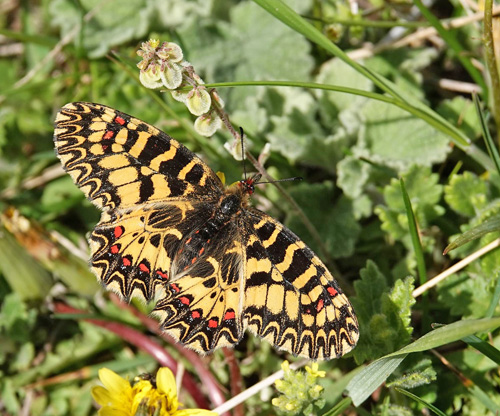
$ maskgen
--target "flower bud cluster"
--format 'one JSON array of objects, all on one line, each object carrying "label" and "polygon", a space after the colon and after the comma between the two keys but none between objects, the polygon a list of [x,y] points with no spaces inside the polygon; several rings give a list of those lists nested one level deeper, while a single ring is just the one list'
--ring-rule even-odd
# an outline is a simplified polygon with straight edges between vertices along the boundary
[{"label": "flower bud cluster", "polygon": [[311,367],[306,366],[306,372],[291,370],[288,361],[284,361],[281,366],[284,372],[284,379],[278,379],[275,383],[277,390],[282,393],[279,397],[272,399],[272,404],[285,413],[291,415],[296,415],[300,413],[311,414],[314,408],[320,409],[324,406],[325,401],[321,396],[323,391],[323,387],[316,383],[317,378],[325,377],[325,371],[318,371],[318,363],[313,363]]},{"label": "flower bud cluster", "polygon": [[152,40],[142,43],[141,47],[137,54],[143,59],[137,65],[140,70],[139,79],[144,86],[151,89],[166,87],[174,99],[185,104],[191,113],[197,117],[194,124],[195,130],[200,134],[208,137],[214,134],[221,126],[222,122],[216,111],[216,106],[220,109],[224,107],[224,103],[215,90],[207,91],[203,81],[194,71],[193,67],[183,59],[183,52],[179,45],[172,42],[164,42],[160,45],[159,40]]}]

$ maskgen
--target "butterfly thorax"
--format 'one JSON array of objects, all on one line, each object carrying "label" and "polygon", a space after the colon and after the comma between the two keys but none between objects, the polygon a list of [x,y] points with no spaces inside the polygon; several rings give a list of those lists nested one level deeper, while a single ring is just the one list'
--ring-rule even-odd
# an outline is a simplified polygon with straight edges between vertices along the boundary
[{"label": "butterfly thorax", "polygon": [[236,221],[248,204],[250,196],[254,191],[254,184],[260,177],[260,175],[256,175],[236,183],[226,188],[224,193],[219,199],[211,216],[202,226],[194,230],[185,238],[184,242],[180,247],[175,258],[176,270],[180,272],[187,271],[206,255],[210,244],[222,229],[230,223]]}]

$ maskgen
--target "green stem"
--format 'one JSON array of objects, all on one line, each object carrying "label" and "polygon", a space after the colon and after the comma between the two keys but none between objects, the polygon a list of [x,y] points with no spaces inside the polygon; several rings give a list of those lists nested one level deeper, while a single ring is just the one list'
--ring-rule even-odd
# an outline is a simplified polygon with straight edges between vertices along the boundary
[{"label": "green stem", "polygon": [[487,170],[496,169],[490,158],[480,149],[472,143],[463,132],[436,113],[423,105],[416,105],[398,98],[353,88],[305,82],[281,81],[239,81],[237,82],[211,83],[204,85],[207,87],[218,87],[251,86],[284,86],[326,90],[358,95],[395,105],[400,108],[414,115],[448,136],[453,143],[481,165]]},{"label": "green stem", "polygon": [[494,45],[492,21],[492,16],[493,0],[485,0],[484,6],[485,10],[484,17],[484,34],[483,32],[486,63],[490,75],[491,83],[491,91],[493,103],[493,116],[495,120],[497,128],[497,138],[500,146],[500,77],[495,52]]}]

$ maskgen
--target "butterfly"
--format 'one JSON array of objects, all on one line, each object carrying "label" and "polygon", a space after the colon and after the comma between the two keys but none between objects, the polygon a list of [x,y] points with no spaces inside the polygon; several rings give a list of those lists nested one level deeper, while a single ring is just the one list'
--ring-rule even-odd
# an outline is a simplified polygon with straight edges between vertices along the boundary
[{"label": "butterfly", "polygon": [[354,348],[359,337],[358,323],[351,304],[321,260],[291,231],[269,215],[251,206],[249,201],[260,175],[251,176],[226,188],[220,178],[194,153],[165,133],[136,118],[100,104],[77,102],[65,105],[56,116],[54,141],[57,154],[64,168],[93,204],[102,210],[101,219],[90,236],[91,268],[103,285],[128,301],[133,297],[156,302],[154,313],[160,319],[162,329],[186,346],[204,354],[222,346],[232,347],[241,340],[246,329],[265,339],[279,349],[311,359],[329,359],[342,356]]}]

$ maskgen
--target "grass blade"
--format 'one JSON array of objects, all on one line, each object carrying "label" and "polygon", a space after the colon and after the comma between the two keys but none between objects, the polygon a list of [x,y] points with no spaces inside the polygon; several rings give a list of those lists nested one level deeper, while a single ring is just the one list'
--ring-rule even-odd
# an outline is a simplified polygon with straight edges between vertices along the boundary
[{"label": "grass blade", "polygon": [[495,318],[459,321],[436,329],[426,334],[419,339],[403,348],[393,353],[387,355],[373,362],[366,367],[352,378],[346,389],[353,401],[354,405],[358,406],[372,394],[387,378],[399,365],[409,353],[425,351],[434,348],[465,338],[476,333],[490,331],[500,327],[500,317]]},{"label": "grass blade", "polygon": [[400,183],[408,221],[409,230],[416,259],[420,283],[422,286],[427,280],[425,261],[424,257],[421,243],[418,232],[417,224],[414,212],[411,203],[409,196],[406,190],[403,178],[401,178]]},{"label": "grass blade", "polygon": [[412,393],[411,393],[406,390],[399,388],[396,387],[395,390],[403,394],[417,402],[421,404],[430,410],[438,416],[445,416],[447,415],[433,405],[429,403],[417,396]]},{"label": "grass blade", "polygon": [[500,351],[496,348],[475,335],[472,335],[462,338],[463,341],[483,354],[489,358],[493,361],[500,365]]},{"label": "grass blade", "polygon": [[489,154],[494,163],[496,167],[498,172],[500,173],[500,157],[496,146],[492,138],[489,130],[487,124],[481,105],[480,101],[477,95],[473,93],[473,98],[477,114],[480,122],[484,140]]}]

